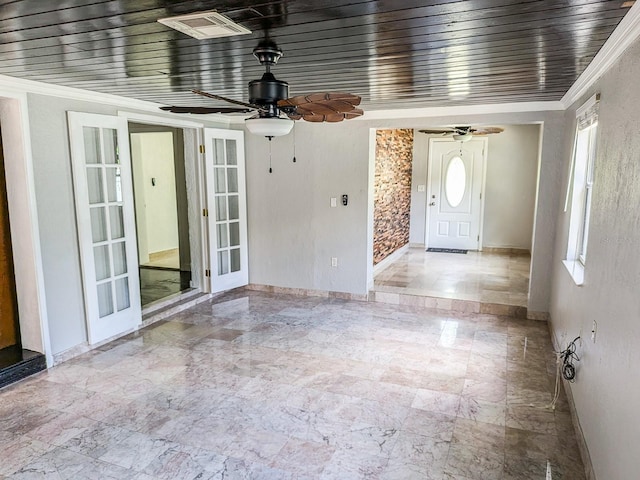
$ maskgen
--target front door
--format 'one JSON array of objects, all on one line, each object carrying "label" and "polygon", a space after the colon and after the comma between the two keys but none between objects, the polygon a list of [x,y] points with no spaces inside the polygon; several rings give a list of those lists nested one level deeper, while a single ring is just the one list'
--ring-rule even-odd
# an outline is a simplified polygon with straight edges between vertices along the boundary
[{"label": "front door", "polygon": [[431,248],[444,248],[478,250],[480,246],[482,206],[482,191],[487,140],[475,138],[465,143],[441,139],[431,139],[429,153],[429,184],[427,217],[427,246]]},{"label": "front door", "polygon": [[131,167],[128,139],[127,122],[124,117],[69,112],[68,116],[77,221],[89,343],[94,344],[133,329],[141,323],[140,293],[137,257]]},{"label": "front door", "polygon": [[239,131],[205,128],[205,158],[206,162],[208,217],[210,249],[211,279],[211,292],[219,292],[247,285],[248,281],[248,253],[244,144],[243,132]]}]

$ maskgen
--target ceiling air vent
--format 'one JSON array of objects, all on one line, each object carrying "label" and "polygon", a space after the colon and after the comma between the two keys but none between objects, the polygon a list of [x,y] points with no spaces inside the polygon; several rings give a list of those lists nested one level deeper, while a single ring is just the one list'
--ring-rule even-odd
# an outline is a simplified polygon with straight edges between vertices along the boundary
[{"label": "ceiling air vent", "polygon": [[159,22],[169,27],[191,36],[197,39],[205,39],[250,34],[251,31],[240,25],[235,23],[225,16],[213,11],[207,11],[173,17],[158,19]]}]

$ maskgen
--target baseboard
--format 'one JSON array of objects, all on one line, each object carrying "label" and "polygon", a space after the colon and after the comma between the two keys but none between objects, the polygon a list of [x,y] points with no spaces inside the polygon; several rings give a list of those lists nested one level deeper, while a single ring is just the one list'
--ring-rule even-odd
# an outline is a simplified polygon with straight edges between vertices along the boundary
[{"label": "baseboard", "polygon": [[373,271],[374,275],[378,273],[386,268],[391,264],[397,260],[409,250],[411,244],[407,244],[395,251],[389,255],[380,262],[373,267]]},{"label": "baseboard", "polygon": [[530,256],[530,250],[528,249],[517,248],[505,247],[500,247],[482,246],[482,253],[492,253],[509,255],[522,256]]},{"label": "baseboard", "polygon": [[[587,480],[597,480],[592,464],[588,447],[580,423],[576,409],[570,383],[562,378],[562,382],[567,399],[574,429],[576,439],[585,470],[585,476]],[[560,344],[554,332],[552,321],[548,322],[551,339],[555,350],[560,351],[566,347],[560,345]]]},{"label": "baseboard", "polygon": [[243,288],[249,290],[280,294],[303,296],[329,298],[337,298],[346,300],[367,301],[369,296],[366,294],[357,294],[345,292],[330,291],[307,289],[298,288],[282,287],[260,284],[250,284]]}]

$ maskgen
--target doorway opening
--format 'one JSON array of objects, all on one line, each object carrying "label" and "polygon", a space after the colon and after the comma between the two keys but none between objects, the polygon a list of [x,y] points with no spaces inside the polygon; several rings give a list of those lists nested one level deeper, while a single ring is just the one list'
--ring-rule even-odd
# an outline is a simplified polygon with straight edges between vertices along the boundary
[{"label": "doorway opening", "polygon": [[[539,162],[541,129],[539,124],[507,125],[502,133],[463,144],[413,130],[413,136],[398,137],[399,130],[377,131],[374,211],[390,218],[405,218],[404,230],[408,226],[409,234],[381,258],[374,256],[373,290],[382,301],[450,306],[455,300],[512,307],[528,307],[530,285],[531,255]],[[386,165],[396,168],[400,157],[410,156],[410,170],[392,181]],[[393,204],[382,209],[376,199],[381,197],[393,199]],[[406,209],[406,191],[390,191],[408,183],[410,202]],[[374,235],[395,238],[398,230],[387,232],[375,231]],[[382,138],[389,137],[387,142],[379,142],[382,131]],[[377,230],[383,223],[377,222],[373,224]],[[436,251],[425,251],[430,246]]]},{"label": "doorway opening", "polygon": [[184,135],[183,129],[165,126],[129,123],[138,251],[141,297],[141,305],[145,307],[187,291],[193,287],[192,258],[190,243]]}]

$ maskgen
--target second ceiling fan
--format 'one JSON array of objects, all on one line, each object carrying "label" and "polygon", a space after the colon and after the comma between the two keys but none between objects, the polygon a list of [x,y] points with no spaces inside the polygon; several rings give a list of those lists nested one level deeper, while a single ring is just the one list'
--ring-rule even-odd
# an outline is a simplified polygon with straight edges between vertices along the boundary
[{"label": "second ceiling fan", "polygon": [[174,113],[208,114],[215,113],[256,113],[244,122],[251,133],[264,136],[269,138],[288,134],[293,126],[295,120],[303,120],[311,122],[339,122],[361,116],[364,112],[358,107],[362,97],[349,93],[331,92],[316,93],[289,98],[289,86],[287,82],[276,79],[270,68],[276,64],[282,55],[282,51],[271,39],[265,38],[253,50],[253,54],[266,70],[260,79],[250,81],[248,85],[248,103],[199,90],[193,90],[193,93],[209,98],[223,101],[236,105],[236,107],[195,107],[173,106],[160,107],[162,110]]},{"label": "second ceiling fan", "polygon": [[469,126],[458,126],[454,127],[450,127],[430,129],[425,129],[419,130],[420,133],[431,134],[439,134],[443,136],[451,136],[454,140],[464,142],[471,140],[475,136],[481,136],[500,133],[504,131],[504,129],[499,127],[480,127],[476,128]]}]

